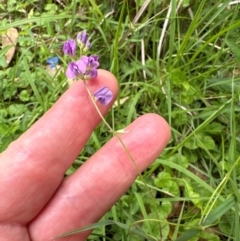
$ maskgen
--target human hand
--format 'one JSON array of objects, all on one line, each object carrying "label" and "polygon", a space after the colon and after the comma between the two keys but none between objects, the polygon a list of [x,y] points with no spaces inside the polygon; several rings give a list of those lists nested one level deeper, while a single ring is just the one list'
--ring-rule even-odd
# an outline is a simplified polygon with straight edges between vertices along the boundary
[{"label": "human hand", "polygon": [[[64,179],[64,174],[74,161],[82,149],[96,126],[100,123],[101,119],[89,97],[82,81],[78,81],[65,93],[48,112],[17,140],[12,143],[0,156],[0,241],[41,241],[50,240],[59,234],[97,222],[124,193],[134,181],[138,173],[132,162],[118,139],[114,137],[96,153],[73,174]],[[119,135],[134,159],[141,172],[156,159],[165,147],[170,137],[170,131],[169,127],[164,119],[155,114],[148,114],[139,118],[126,128],[129,132]],[[116,97],[118,89],[117,82],[114,76],[107,71],[99,70],[98,78],[87,83],[92,93],[103,86],[107,86]],[[60,239],[66,241],[85,240],[91,231],[86,232]],[[104,106],[98,105],[101,112],[105,116],[111,105]]]}]

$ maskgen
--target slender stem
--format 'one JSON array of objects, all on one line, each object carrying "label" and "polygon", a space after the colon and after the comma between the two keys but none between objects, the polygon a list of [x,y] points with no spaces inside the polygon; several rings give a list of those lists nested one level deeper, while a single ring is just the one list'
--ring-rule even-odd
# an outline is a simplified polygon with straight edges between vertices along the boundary
[{"label": "slender stem", "polygon": [[[137,171],[137,172],[139,176],[143,182],[150,196],[154,199],[154,195],[151,190],[147,185],[146,181],[144,179],[138,166],[134,160],[134,159],[124,143],[121,138],[117,132],[118,131],[114,131],[111,126],[107,123],[99,109],[97,105],[93,95],[91,93],[86,83],[86,81],[84,81],[84,84],[89,95],[98,113],[102,120],[109,129],[113,134],[119,141],[123,147],[127,154],[134,166]],[[161,225],[159,222],[160,236],[161,238],[162,236],[162,230]],[[154,205],[154,206],[157,211],[157,206],[155,202]],[[157,218],[160,219],[158,214],[156,211]]]},{"label": "slender stem", "polygon": [[91,93],[86,83],[86,81],[84,81],[84,84],[87,91],[100,117],[106,126],[109,128],[110,132],[112,132],[115,137],[119,140],[122,145],[124,149],[127,153],[137,171],[139,176],[143,179],[143,178],[139,169],[137,165],[129,151],[126,146],[122,140],[119,136],[117,132],[113,130],[111,126],[107,123],[99,109],[97,105],[93,95]]}]

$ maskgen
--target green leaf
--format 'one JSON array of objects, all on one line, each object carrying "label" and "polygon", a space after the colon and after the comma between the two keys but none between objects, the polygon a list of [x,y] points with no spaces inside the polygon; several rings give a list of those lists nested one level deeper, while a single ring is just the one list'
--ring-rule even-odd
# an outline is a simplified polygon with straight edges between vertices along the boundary
[{"label": "green leaf", "polygon": [[8,51],[11,47],[12,48],[13,45],[8,45],[4,47],[0,52],[0,58],[4,56]]},{"label": "green leaf", "polygon": [[240,49],[239,44],[236,44],[230,40],[225,39],[226,44],[227,44],[231,51],[234,56],[239,63],[240,61]]},{"label": "green leaf", "polygon": [[30,96],[27,90],[22,90],[20,93],[19,97],[21,101],[25,102],[29,101],[30,97]]},{"label": "green leaf", "polygon": [[186,91],[189,90],[190,87],[189,82],[185,81],[181,83],[183,84],[182,85],[183,87]]},{"label": "green leaf", "polygon": [[5,136],[7,137],[0,138],[0,153],[4,151],[13,140],[13,138],[9,136]]},{"label": "green leaf", "polygon": [[170,201],[162,201],[158,207],[158,212],[160,217],[164,217],[165,218],[171,213],[172,209],[172,205]]},{"label": "green leaf", "polygon": [[172,178],[169,173],[165,172],[160,172],[157,177],[154,179],[154,183],[157,187],[161,188],[166,191],[173,195],[179,196],[179,188],[177,182],[174,180]]},{"label": "green leaf", "polygon": [[197,193],[191,185],[186,181],[183,183],[185,184],[185,188],[184,192],[186,197],[194,198],[192,200],[192,201],[196,207],[200,208],[200,209],[202,208],[202,204],[203,204],[201,200],[197,199],[200,197],[199,193]]},{"label": "green leaf", "polygon": [[193,150],[185,148],[184,147],[183,153],[184,155],[187,159],[189,163],[195,163],[198,159],[199,158],[197,152]]},{"label": "green leaf", "polygon": [[72,166],[71,165],[65,173],[66,175],[70,175],[76,171],[76,169]]},{"label": "green leaf", "polygon": [[176,241],[188,241],[193,237],[200,233],[202,230],[200,229],[194,228],[192,228],[183,233],[180,237],[175,240]]},{"label": "green leaf", "polygon": [[27,111],[27,107],[23,104],[13,104],[9,106],[8,111],[9,115],[12,116],[18,116],[26,112]]},{"label": "green leaf", "polygon": [[155,239],[150,237],[149,235],[143,234],[145,233],[141,230],[137,229],[136,228],[135,226],[131,226],[118,222],[111,220],[103,220],[105,221],[100,221],[100,222],[89,225],[82,228],[76,229],[54,237],[54,239],[59,239],[65,237],[85,231],[109,225],[116,225],[121,228],[126,230],[127,231],[137,235],[142,238],[144,238],[150,241],[155,241]]},{"label": "green leaf", "polygon": [[155,186],[160,187],[160,188],[166,186],[167,186],[168,183],[172,178],[170,174],[166,172],[160,172],[156,178],[155,177],[154,182]]},{"label": "green leaf", "polygon": [[191,139],[184,143],[184,147],[185,147],[191,150],[194,150],[198,148],[197,142],[195,138],[191,138]]},{"label": "green leaf", "polygon": [[183,0],[182,5],[184,8],[189,6],[190,2],[190,0]]},{"label": "green leaf", "polygon": [[[233,229],[231,223],[230,223],[228,218],[227,218],[225,214],[224,216],[222,216],[219,222],[219,225],[218,226],[221,232],[226,235],[231,235],[233,230],[231,229]],[[230,218],[233,218],[231,215]]]},{"label": "green leaf", "polygon": [[168,192],[176,196],[179,196],[179,189],[178,184],[174,181],[169,181],[168,185],[162,189],[169,191]]},{"label": "green leaf", "polygon": [[187,158],[183,155],[179,154],[181,153],[177,153],[175,154],[169,158],[169,161],[173,162],[180,165],[185,168],[187,168],[189,163]]},{"label": "green leaf", "polygon": [[202,233],[201,231],[200,238],[202,238],[203,240],[212,241],[220,241],[220,240],[219,236],[218,236],[213,233],[205,231],[203,231]]},{"label": "green leaf", "polygon": [[7,66],[6,58],[3,56],[4,57],[0,57],[0,67],[6,68]]},{"label": "green leaf", "polygon": [[214,150],[215,148],[215,143],[213,139],[209,136],[198,136],[199,138],[197,140],[197,144],[200,148],[210,150]]},{"label": "green leaf", "polygon": [[214,225],[216,221],[220,218],[236,204],[237,200],[235,195],[233,195],[227,199],[219,205],[219,206],[209,213],[209,214],[204,220],[202,224],[204,226],[209,226]]},{"label": "green leaf", "polygon": [[[149,218],[152,220],[143,220],[143,224],[141,228],[142,228],[144,232],[150,236],[157,238],[160,240],[159,238],[161,237],[161,240],[166,240],[167,236],[168,238],[169,230],[170,230],[168,222],[164,219],[165,220],[160,219],[162,220],[151,221],[156,218],[156,214],[151,213],[149,216]],[[147,223],[149,223],[150,222],[152,232],[150,234],[149,231]]]},{"label": "green leaf", "polygon": [[185,72],[184,72],[179,69],[172,69],[170,73],[169,77],[172,82],[178,86],[182,86],[183,85],[181,84],[186,82],[186,76]]},{"label": "green leaf", "polygon": [[174,109],[173,113],[172,114],[173,120],[174,118],[174,123],[179,126],[184,125],[185,125],[188,120],[188,117],[186,112],[184,112],[178,113],[180,112],[176,112],[174,111],[178,109]]},{"label": "green leaf", "polygon": [[6,134],[7,133],[9,128],[7,124],[3,123],[0,122],[0,136],[2,136]]},{"label": "green leaf", "polygon": [[225,127],[221,124],[217,122],[212,122],[214,123],[211,123],[204,128],[204,131],[212,134],[220,134],[223,130]]}]

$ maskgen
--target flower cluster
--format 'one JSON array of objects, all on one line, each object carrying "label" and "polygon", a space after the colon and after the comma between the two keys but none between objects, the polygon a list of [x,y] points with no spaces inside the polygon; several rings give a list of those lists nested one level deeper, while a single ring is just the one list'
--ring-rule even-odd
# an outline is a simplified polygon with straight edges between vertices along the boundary
[{"label": "flower cluster", "polygon": [[88,56],[84,55],[89,49],[91,45],[90,44],[86,30],[84,30],[77,35],[77,41],[73,40],[75,39],[70,39],[65,42],[63,46],[63,51],[65,55],[68,55],[72,57],[75,57],[77,46],[78,45],[80,49],[80,54],[81,58],[79,60],[70,62],[67,69],[66,74],[67,77],[71,79],[80,78],[84,80],[89,80],[97,77],[97,67],[99,66],[98,57],[97,55],[92,55]]},{"label": "flower cluster", "polygon": [[[97,69],[99,65],[98,59],[98,55],[93,55],[87,56],[86,54],[88,50],[89,50],[91,46],[86,30],[85,30],[77,34],[76,42],[74,39],[70,39],[65,42],[63,46],[63,50],[64,54],[70,56],[73,60],[68,65],[66,72],[66,76],[70,79],[74,79],[78,78],[84,80],[84,81],[93,79],[97,77],[98,73]],[[94,93],[95,100],[99,102],[105,106],[110,103],[113,97],[113,93],[106,87],[102,87]],[[78,46],[80,50],[80,58],[76,61],[75,57]]]},{"label": "flower cluster", "polygon": [[71,79],[80,78],[86,80],[92,79],[97,77],[97,67],[99,66],[98,57],[97,55],[92,55],[90,56],[82,56],[78,61],[74,62],[70,62],[67,69],[66,74],[67,77]]}]

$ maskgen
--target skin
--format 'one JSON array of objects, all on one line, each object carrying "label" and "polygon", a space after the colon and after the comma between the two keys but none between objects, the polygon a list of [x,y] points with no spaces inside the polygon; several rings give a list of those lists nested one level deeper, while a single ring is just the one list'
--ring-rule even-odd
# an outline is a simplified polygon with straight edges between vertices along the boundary
[{"label": "skin", "polygon": [[[83,148],[95,127],[100,123],[101,119],[87,93],[82,81],[78,81],[57,101],[51,109],[17,140],[10,144],[8,148],[0,156],[0,241],[16,241],[41,241],[50,240],[54,237],[65,232],[97,222],[126,191],[138,176],[138,172],[124,149],[116,137],[112,138],[71,176],[64,178],[64,173],[74,161]],[[170,136],[170,128],[164,119],[155,114],[147,114],[138,118],[125,129],[129,132],[119,135],[134,159],[140,171],[146,169],[159,155],[168,143]],[[91,93],[106,85],[114,94],[115,100],[118,90],[117,80],[112,74],[104,70],[100,70],[97,78],[88,82]],[[85,240],[91,234],[90,230],[82,233],[60,239],[66,241]],[[114,100],[107,106],[97,104],[103,116],[107,113],[114,101]]]}]

